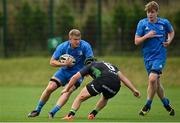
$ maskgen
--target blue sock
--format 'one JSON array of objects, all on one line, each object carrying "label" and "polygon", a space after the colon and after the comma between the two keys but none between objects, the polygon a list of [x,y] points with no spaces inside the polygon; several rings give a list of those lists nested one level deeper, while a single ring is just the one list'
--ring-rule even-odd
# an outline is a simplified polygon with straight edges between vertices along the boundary
[{"label": "blue sock", "polygon": [[53,115],[54,114],[59,110],[60,110],[61,107],[58,105],[57,105],[50,111]]},{"label": "blue sock", "polygon": [[149,100],[149,98],[146,102],[146,106],[150,108],[152,103],[152,100]]},{"label": "blue sock", "polygon": [[166,98],[164,98],[161,100],[164,106],[168,106],[169,104],[169,100]]},{"label": "blue sock", "polygon": [[37,111],[40,112],[45,103],[43,101],[39,101],[39,102],[36,108]]}]

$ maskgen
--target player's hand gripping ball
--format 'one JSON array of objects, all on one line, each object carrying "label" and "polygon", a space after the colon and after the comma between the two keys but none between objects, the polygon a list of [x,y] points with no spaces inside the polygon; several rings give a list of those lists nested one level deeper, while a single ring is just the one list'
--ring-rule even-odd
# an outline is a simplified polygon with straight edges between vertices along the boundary
[{"label": "player's hand gripping ball", "polygon": [[61,55],[59,60],[62,64],[63,63],[67,62],[67,60],[71,59],[71,61],[72,61],[70,66],[72,67],[75,63],[76,62],[75,58],[71,55],[67,54],[62,54],[64,55]]}]

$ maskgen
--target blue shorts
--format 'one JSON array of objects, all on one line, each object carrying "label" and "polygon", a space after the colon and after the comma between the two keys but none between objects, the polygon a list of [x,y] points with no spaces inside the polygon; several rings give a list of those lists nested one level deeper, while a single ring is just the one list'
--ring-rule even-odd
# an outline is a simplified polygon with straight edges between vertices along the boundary
[{"label": "blue shorts", "polygon": [[162,72],[163,67],[164,69],[165,64],[165,60],[161,60],[157,59],[157,60],[150,61],[146,61],[144,62],[145,64],[146,69],[148,73],[148,75],[152,72],[154,72],[158,74],[161,74]]},{"label": "blue shorts", "polygon": [[[69,81],[73,75],[77,73],[77,71],[68,71],[61,68],[53,75],[53,76],[60,80],[63,87],[64,86],[69,82]],[[83,79],[84,78],[80,78],[80,80],[79,78],[77,82],[80,84],[82,83]]]}]

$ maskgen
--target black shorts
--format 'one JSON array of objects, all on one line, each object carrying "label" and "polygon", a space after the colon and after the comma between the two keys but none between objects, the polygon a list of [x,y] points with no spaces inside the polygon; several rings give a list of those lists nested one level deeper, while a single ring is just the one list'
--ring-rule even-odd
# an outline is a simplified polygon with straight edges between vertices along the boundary
[{"label": "black shorts", "polygon": [[95,79],[91,82],[86,85],[86,87],[91,96],[96,96],[98,94],[102,93],[105,98],[108,99],[113,97],[114,96],[119,92],[121,85],[120,86],[120,81],[117,77],[113,78],[112,76],[110,77],[107,76],[103,77],[99,77]]}]

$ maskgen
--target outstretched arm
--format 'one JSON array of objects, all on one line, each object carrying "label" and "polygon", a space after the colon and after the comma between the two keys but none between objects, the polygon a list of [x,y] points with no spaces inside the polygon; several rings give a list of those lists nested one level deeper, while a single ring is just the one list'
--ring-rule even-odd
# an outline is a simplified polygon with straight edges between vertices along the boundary
[{"label": "outstretched arm", "polygon": [[121,81],[122,79],[122,81],[125,85],[126,86],[133,92],[134,96],[139,97],[140,97],[140,93],[135,87],[129,79],[119,71],[118,74]]}]

